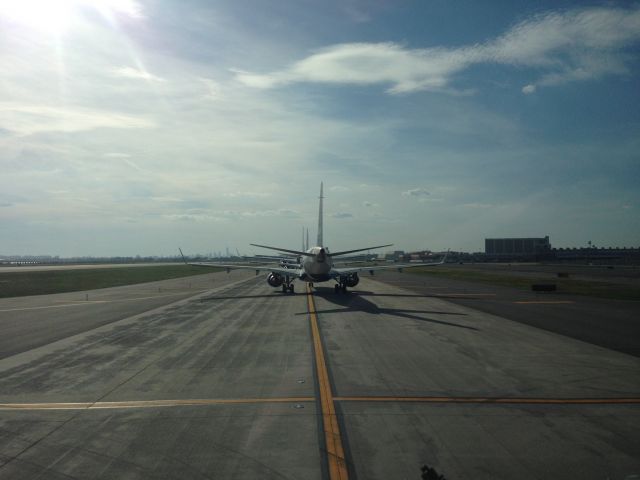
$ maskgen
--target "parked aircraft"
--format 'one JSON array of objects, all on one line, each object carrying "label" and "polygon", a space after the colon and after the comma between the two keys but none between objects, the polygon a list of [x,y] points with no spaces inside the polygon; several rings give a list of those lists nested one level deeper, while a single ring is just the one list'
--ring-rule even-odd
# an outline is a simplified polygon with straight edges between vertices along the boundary
[{"label": "parked aircraft", "polygon": [[401,271],[406,268],[424,267],[442,265],[446,259],[446,253],[440,262],[430,263],[419,263],[338,267],[334,266],[334,258],[344,255],[392,246],[393,244],[382,245],[335,252],[331,252],[324,244],[323,237],[323,182],[320,187],[317,245],[304,251],[256,244],[250,245],[272,250],[285,254],[295,255],[301,259],[298,263],[289,262],[277,266],[269,265],[260,266],[254,265],[207,263],[208,262],[189,263],[189,265],[208,267],[223,267],[228,271],[232,269],[242,269],[255,270],[257,275],[261,270],[269,272],[267,278],[269,285],[276,288],[281,287],[283,293],[295,291],[293,282],[297,279],[309,283],[312,287],[315,282],[335,281],[335,292],[346,292],[348,287],[355,287],[359,282],[359,273],[368,272],[372,275],[379,270],[396,270]]}]

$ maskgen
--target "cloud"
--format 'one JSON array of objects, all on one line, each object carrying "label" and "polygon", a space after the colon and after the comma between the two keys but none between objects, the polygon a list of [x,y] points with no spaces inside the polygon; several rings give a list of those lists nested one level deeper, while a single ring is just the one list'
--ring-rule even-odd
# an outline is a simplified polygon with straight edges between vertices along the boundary
[{"label": "cloud", "polygon": [[112,74],[117,77],[120,77],[138,80],[143,80],[149,82],[165,82],[166,80],[158,76],[154,75],[143,69],[137,69],[132,67],[128,67],[120,67],[112,69]]},{"label": "cloud", "polygon": [[182,214],[171,214],[169,215],[165,215],[164,218],[171,220],[179,221],[184,222],[193,222],[211,220],[217,220],[212,217],[207,217],[202,215]]},{"label": "cloud", "polygon": [[414,188],[416,189],[411,189],[407,191],[402,192],[402,195],[406,197],[422,197],[430,195],[429,191],[423,188]]},{"label": "cloud", "polygon": [[223,196],[233,198],[241,197],[252,198],[262,198],[271,196],[271,194],[267,192],[245,191],[238,191],[225,193],[224,192]]},{"label": "cloud", "polygon": [[126,164],[133,169],[141,173],[145,173],[147,174],[151,173],[150,171],[141,167],[136,163],[128,159],[123,159],[125,164]]},{"label": "cloud", "polygon": [[492,204],[486,203],[468,203],[461,205],[466,208],[481,209],[492,208],[496,207]]},{"label": "cloud", "polygon": [[522,90],[525,94],[533,93],[536,85],[547,86],[595,78],[608,74],[621,74],[626,72],[625,62],[629,59],[621,51],[640,41],[640,7],[628,8],[585,8],[539,15],[518,24],[496,39],[484,43],[452,48],[441,47],[421,49],[410,49],[396,43],[353,43],[333,45],[322,49],[280,71],[264,74],[234,70],[237,80],[248,86],[258,88],[271,88],[299,82],[358,85],[362,86],[381,84],[391,85],[386,91],[391,94],[410,93],[420,91],[457,91],[450,87],[455,75],[477,64],[498,64],[547,70],[540,79],[525,86]]},{"label": "cloud", "polygon": [[551,12],[520,23],[494,42],[488,45],[496,62],[510,64],[545,68],[549,70],[534,84],[527,85],[525,93],[531,93],[530,85],[546,86],[557,85],[573,81],[593,79],[608,74],[622,74],[626,72],[625,61],[629,60],[623,49],[637,43],[640,38],[640,6],[628,9],[616,8],[588,8],[572,10],[560,13]]},{"label": "cloud", "polygon": [[275,217],[296,218],[300,215],[297,211],[289,209],[279,209],[275,210],[262,210],[240,211],[230,211],[228,210],[223,212],[223,216],[231,218],[263,217]]},{"label": "cloud", "polygon": [[341,219],[348,218],[352,218],[353,216],[353,214],[346,212],[338,212],[331,215],[332,218]]},{"label": "cloud", "polygon": [[[166,31],[164,23],[120,31],[101,24],[65,37],[60,45],[50,39],[37,41],[20,31],[9,31],[0,53],[0,74],[4,87],[0,105],[31,106],[33,111],[0,111],[3,184],[1,200],[14,206],[1,209],[4,226],[8,219],[46,226],[39,235],[22,228],[12,241],[16,250],[107,253],[172,252],[175,244],[213,250],[257,240],[255,231],[268,236],[260,241],[275,243],[285,233],[297,247],[301,224],[313,227],[317,213],[317,184],[308,185],[310,178],[324,179],[328,211],[353,215],[327,219],[327,232],[335,245],[352,243],[353,231],[336,227],[357,221],[361,234],[379,242],[413,242],[428,237],[430,245],[448,245],[444,237],[471,244],[483,227],[509,222],[491,208],[480,210],[461,207],[468,202],[508,204],[530,194],[528,187],[517,187],[520,177],[554,169],[553,182],[542,176],[536,190],[558,184],[568,175],[573,181],[578,160],[581,178],[596,170],[582,168],[586,155],[550,151],[545,134],[531,142],[531,131],[547,132],[539,117],[522,117],[488,103],[430,95],[413,102],[376,102],[371,96],[335,99],[303,91],[290,95],[244,87],[224,70],[246,52],[241,61],[253,73],[275,72],[318,51],[282,57],[319,37],[306,37],[295,45],[255,44],[266,32],[238,32],[237,42],[216,42],[217,29],[205,29],[197,22],[178,22]],[[426,44],[373,44],[372,48],[344,49],[343,53],[378,55],[384,53],[398,61],[390,66],[407,70],[402,76],[390,68],[371,90],[391,89],[399,84],[409,91],[425,75],[409,63],[441,65],[441,91],[450,91],[475,62],[489,62],[503,30],[488,38],[488,43],[457,48],[414,50]],[[543,91],[542,82],[578,81],[577,63],[588,61],[563,47],[522,64],[512,52],[502,54],[500,63],[518,66],[519,84],[503,72],[513,67],[482,68],[481,75],[496,73],[518,94],[527,83]],[[609,159],[597,173],[617,187],[617,172],[624,171],[626,183],[631,180],[638,145],[635,139],[624,151],[611,149],[638,130],[612,115],[605,139],[593,134],[593,157]],[[601,188],[583,190],[616,199],[620,192]],[[430,194],[401,196],[401,192],[425,185]],[[583,140],[571,134],[560,141],[574,149]],[[441,228],[424,230],[424,222],[414,222],[425,215]],[[385,238],[384,224],[396,227],[397,238]],[[536,203],[530,212],[542,211],[548,216],[558,215],[555,208],[538,209]],[[632,188],[622,203],[633,204],[636,190]],[[267,191],[271,197],[241,196],[245,193]],[[382,205],[376,209],[362,204],[370,197]],[[120,225],[135,218],[140,224],[128,230]],[[21,132],[42,132],[28,138],[15,134],[14,127]],[[620,63],[615,51],[610,49],[612,67]],[[168,80],[157,84],[143,72]],[[441,190],[454,179],[455,191]],[[147,196],[139,194],[139,183],[147,187]],[[550,114],[564,115],[560,104]],[[25,202],[5,195],[23,194]],[[25,246],[26,238],[43,247]],[[300,214],[282,209],[302,207]],[[159,9],[150,20],[161,20]],[[46,191],[52,188],[66,193],[54,194]],[[527,21],[543,23],[543,16]],[[220,45],[219,49],[202,48],[206,45]],[[280,59],[274,64],[269,50]],[[479,221],[466,226],[465,218]],[[338,59],[326,57],[329,66]],[[136,58],[145,60],[143,70]]]},{"label": "cloud", "polygon": [[369,201],[364,201],[363,204],[363,206],[371,208],[372,207],[377,207],[380,205]]},{"label": "cloud", "polygon": [[154,122],[146,118],[142,117],[102,110],[74,107],[67,107],[27,104],[20,104],[9,102],[0,102],[0,126],[20,135],[29,135],[42,132],[71,132],[84,131],[102,128],[135,129],[154,127]]},{"label": "cloud", "polygon": [[202,95],[202,98],[209,100],[215,100],[219,98],[221,91],[221,87],[219,83],[209,78],[199,77],[198,80],[204,87],[206,89],[206,93]]},{"label": "cloud", "polygon": [[113,0],[97,2],[86,1],[63,1],[53,2],[46,1],[36,2],[32,1],[18,2],[0,1],[0,18],[4,18],[12,22],[38,30],[49,31],[66,31],[74,24],[78,24],[82,20],[94,20],[96,12],[110,23],[114,24],[117,17],[122,16],[134,19],[140,19],[144,18],[142,6],[135,0]]},{"label": "cloud", "polygon": [[114,160],[121,160],[125,164],[137,171],[143,173],[150,173],[149,171],[143,168],[131,159],[132,155],[126,153],[116,152],[109,152],[104,154],[103,153],[103,157]]},{"label": "cloud", "polygon": [[[203,222],[207,222],[236,221],[246,219],[253,221],[258,218],[265,218],[280,217],[286,219],[297,218],[301,215],[297,211],[288,209],[277,209],[273,210],[249,210],[245,211],[233,210],[192,212],[182,213],[163,214],[163,217],[172,220]],[[168,204],[173,203],[179,203],[183,200],[167,198],[168,199],[158,199]]]},{"label": "cloud", "polygon": [[246,85],[258,88],[269,88],[296,82],[312,82],[316,83],[370,85],[382,83],[392,84],[389,93],[399,93],[420,90],[438,89],[446,86],[448,76],[465,67],[465,52],[443,49],[410,50],[393,43],[352,43],[332,46],[321,50],[283,71],[264,75],[236,71],[236,78]]},{"label": "cloud", "polygon": [[144,18],[143,8],[138,1],[134,0],[117,0],[109,3],[109,7],[113,12],[126,14],[133,18],[137,18],[139,19]]}]

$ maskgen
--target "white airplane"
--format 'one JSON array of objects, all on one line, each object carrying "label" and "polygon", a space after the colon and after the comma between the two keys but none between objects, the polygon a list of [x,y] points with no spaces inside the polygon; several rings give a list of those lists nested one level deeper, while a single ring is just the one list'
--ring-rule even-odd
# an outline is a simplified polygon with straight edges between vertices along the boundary
[{"label": "white airplane", "polygon": [[346,292],[348,287],[355,287],[359,282],[359,273],[368,271],[372,276],[376,270],[396,270],[401,271],[406,268],[424,267],[441,265],[445,262],[448,252],[439,263],[419,263],[349,267],[334,267],[334,258],[343,255],[391,246],[391,244],[341,251],[332,253],[327,247],[323,246],[323,183],[320,188],[317,246],[309,248],[305,251],[301,251],[256,244],[250,245],[294,255],[301,257],[300,263],[272,266],[266,265],[262,266],[234,264],[206,263],[189,263],[189,265],[207,267],[219,267],[226,268],[228,273],[231,269],[242,269],[255,270],[257,274],[262,271],[268,271],[267,281],[269,285],[276,288],[281,287],[283,293],[294,292],[293,280],[297,279],[309,283],[311,287],[316,282],[335,281],[335,293]]}]

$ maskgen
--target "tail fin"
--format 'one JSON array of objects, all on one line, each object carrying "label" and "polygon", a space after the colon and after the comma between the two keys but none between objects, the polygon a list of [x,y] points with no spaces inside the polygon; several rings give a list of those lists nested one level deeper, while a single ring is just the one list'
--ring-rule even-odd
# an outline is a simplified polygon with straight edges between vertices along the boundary
[{"label": "tail fin", "polygon": [[321,182],[319,202],[319,210],[318,227],[317,242],[317,246],[323,247],[323,197],[323,182]]}]

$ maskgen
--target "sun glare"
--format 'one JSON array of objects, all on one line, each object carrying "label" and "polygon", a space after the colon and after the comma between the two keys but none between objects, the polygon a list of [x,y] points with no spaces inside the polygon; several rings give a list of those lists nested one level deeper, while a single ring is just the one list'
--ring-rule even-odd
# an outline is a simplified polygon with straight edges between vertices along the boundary
[{"label": "sun glare", "polygon": [[119,14],[137,18],[141,16],[141,10],[139,4],[133,0],[0,0],[0,15],[12,21],[35,29],[56,32],[61,32],[67,30],[73,22],[74,19],[80,15],[83,9],[92,8],[104,16],[110,18],[115,14]]}]

